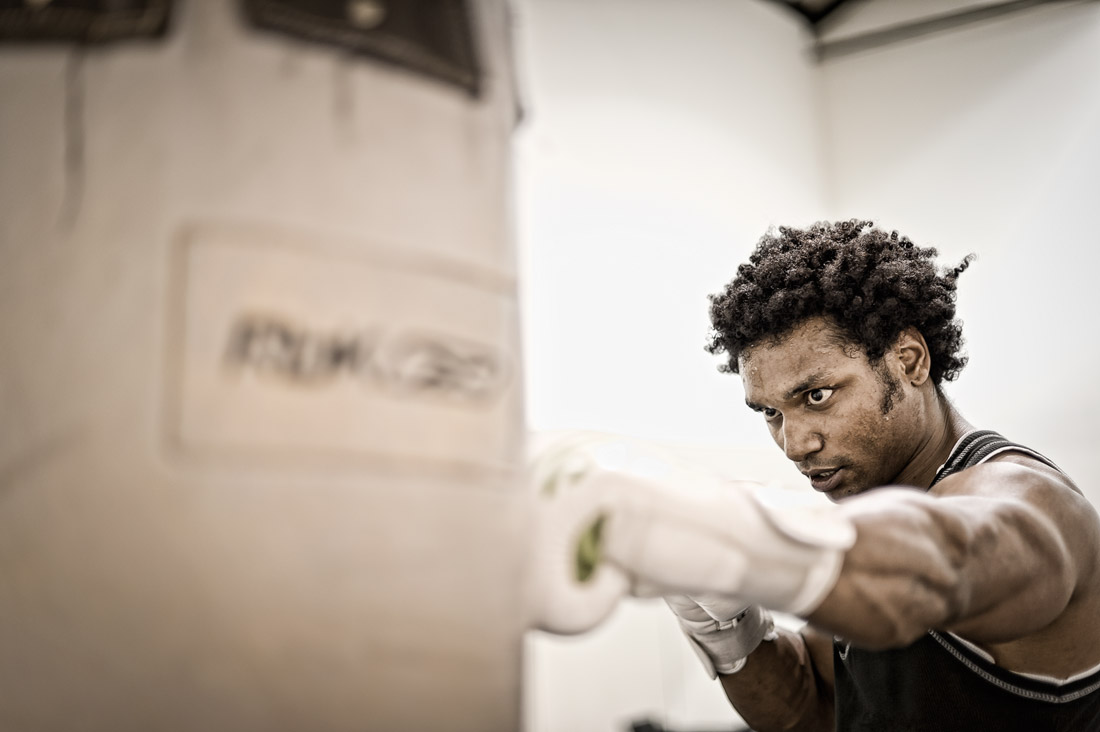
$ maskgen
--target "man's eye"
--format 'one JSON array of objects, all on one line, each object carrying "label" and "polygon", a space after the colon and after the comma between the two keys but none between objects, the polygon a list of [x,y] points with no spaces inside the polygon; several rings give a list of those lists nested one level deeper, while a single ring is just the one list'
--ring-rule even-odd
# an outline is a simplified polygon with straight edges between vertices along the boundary
[{"label": "man's eye", "polygon": [[772,419],[779,413],[775,408],[765,407],[760,410],[764,415],[766,419]]},{"label": "man's eye", "polygon": [[810,405],[818,405],[822,404],[830,398],[834,391],[833,389],[823,388],[820,388],[807,391],[807,400]]}]

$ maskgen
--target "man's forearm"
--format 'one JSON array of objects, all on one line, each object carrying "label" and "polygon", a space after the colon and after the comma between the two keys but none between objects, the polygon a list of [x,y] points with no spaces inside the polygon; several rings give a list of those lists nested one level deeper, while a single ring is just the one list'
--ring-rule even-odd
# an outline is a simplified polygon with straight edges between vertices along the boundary
[{"label": "man's forearm", "polygon": [[746,665],[738,673],[719,676],[727,697],[747,723],[758,732],[786,731],[801,732],[831,732],[834,728],[834,704],[832,684],[824,680],[801,634],[782,630],[775,641],[762,643],[748,658]]}]

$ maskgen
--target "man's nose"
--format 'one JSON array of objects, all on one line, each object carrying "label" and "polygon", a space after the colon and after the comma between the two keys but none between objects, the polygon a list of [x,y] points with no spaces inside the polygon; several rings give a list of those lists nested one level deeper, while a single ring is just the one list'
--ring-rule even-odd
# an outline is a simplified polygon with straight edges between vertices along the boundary
[{"label": "man's nose", "polygon": [[784,419],[782,434],[782,447],[787,457],[794,462],[799,463],[804,461],[811,455],[821,450],[824,445],[824,438],[815,424],[808,420],[790,419]]}]

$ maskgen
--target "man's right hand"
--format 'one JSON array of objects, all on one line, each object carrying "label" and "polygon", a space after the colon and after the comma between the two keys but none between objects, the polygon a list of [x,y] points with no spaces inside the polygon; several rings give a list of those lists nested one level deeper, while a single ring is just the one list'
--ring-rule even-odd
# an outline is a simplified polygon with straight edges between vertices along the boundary
[{"label": "man's right hand", "polygon": [[[846,552],[855,540],[855,527],[832,505],[774,507],[764,504],[750,484],[722,480],[691,468],[662,461],[658,454],[626,444],[577,439],[543,451],[532,465],[532,482],[540,494],[550,497],[534,555],[545,570],[532,571],[536,625],[557,632],[582,632],[606,618],[624,593],[650,597],[684,594],[694,597],[741,598],[738,610],[751,603],[802,616],[814,610],[834,586]],[[704,602],[695,604],[718,613],[708,613],[725,630],[735,617]],[[709,636],[697,628],[696,639]]]},{"label": "man's right hand", "polygon": [[776,637],[771,613],[759,605],[747,605],[733,596],[701,595],[674,595],[663,598],[676,616],[682,629],[711,679],[718,675],[735,673],[743,667],[749,654],[756,649],[763,640],[772,640]]}]

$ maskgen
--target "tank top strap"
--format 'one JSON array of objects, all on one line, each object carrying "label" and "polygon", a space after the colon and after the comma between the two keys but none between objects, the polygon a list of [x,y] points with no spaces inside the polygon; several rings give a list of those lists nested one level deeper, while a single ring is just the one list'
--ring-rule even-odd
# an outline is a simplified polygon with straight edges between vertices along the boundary
[{"label": "tank top strap", "polygon": [[1061,472],[1060,468],[1050,459],[1032,449],[1009,440],[1002,435],[992,430],[974,430],[964,435],[956,444],[948,458],[937,472],[929,487],[934,486],[943,479],[962,470],[978,465],[1003,452],[1022,452]]}]

